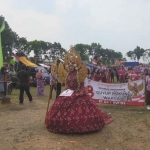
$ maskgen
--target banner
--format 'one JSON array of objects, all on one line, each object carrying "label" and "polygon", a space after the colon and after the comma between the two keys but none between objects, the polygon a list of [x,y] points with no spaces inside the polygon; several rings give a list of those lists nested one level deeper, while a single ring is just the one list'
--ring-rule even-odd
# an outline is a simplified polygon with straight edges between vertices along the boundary
[{"label": "banner", "polygon": [[72,95],[74,91],[69,89],[68,89],[64,91],[58,96],[71,96]]},{"label": "banner", "polygon": [[1,33],[5,28],[5,20],[2,24],[2,26],[0,28],[0,69],[3,65],[3,57],[2,46],[1,37]]},{"label": "banner", "polygon": [[145,81],[143,80],[139,80],[127,83],[113,84],[103,83],[94,81],[86,78],[84,82],[84,84],[86,91],[90,97],[91,97],[97,102],[108,104],[118,104],[123,105],[140,106],[144,106],[145,104]]}]

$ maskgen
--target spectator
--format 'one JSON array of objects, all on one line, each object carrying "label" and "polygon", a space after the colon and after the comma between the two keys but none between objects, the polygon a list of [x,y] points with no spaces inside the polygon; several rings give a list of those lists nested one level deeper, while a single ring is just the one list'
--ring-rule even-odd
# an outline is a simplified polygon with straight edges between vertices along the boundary
[{"label": "spectator", "polygon": [[106,83],[106,75],[104,70],[102,73],[102,82],[105,83]]},{"label": "spectator", "polygon": [[111,70],[110,74],[111,76],[111,84],[113,82],[114,84],[114,70]]},{"label": "spectator", "polygon": [[150,110],[150,72],[148,72],[148,76],[146,78],[146,101],[147,109]]},{"label": "spectator", "polygon": [[19,85],[20,91],[19,98],[20,102],[18,103],[23,104],[23,103],[24,97],[23,99],[24,95],[24,91],[25,91],[28,97],[30,102],[33,100],[30,92],[29,86],[30,76],[28,72],[26,70],[25,72],[26,66],[24,65],[22,65],[22,70],[18,73],[17,77],[18,76],[19,81]]},{"label": "spectator", "polygon": [[50,100],[52,97],[52,92],[54,88],[56,92],[56,93],[56,98],[60,95],[57,95],[57,91],[56,91],[57,87],[56,88],[57,84],[57,73],[54,77],[54,75],[51,74],[53,73],[50,73]]},{"label": "spectator", "polygon": [[40,95],[44,95],[44,78],[42,74],[42,70],[39,70],[36,75],[37,85],[37,94]]},{"label": "spectator", "polygon": [[3,91],[4,96],[6,96],[7,90],[7,83],[6,79],[7,69],[4,65],[2,68],[1,66],[1,74],[3,75],[3,79],[4,83],[3,81],[4,89],[4,93]]}]

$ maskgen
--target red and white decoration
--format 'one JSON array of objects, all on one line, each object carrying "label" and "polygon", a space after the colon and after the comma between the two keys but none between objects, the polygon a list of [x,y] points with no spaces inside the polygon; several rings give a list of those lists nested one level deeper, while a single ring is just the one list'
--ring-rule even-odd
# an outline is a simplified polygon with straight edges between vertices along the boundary
[{"label": "red and white decoration", "polygon": [[144,106],[145,104],[145,85],[144,80],[140,80],[134,81],[129,83],[130,85],[134,85],[135,82],[137,85],[136,89],[142,82],[144,83],[142,91],[138,91],[136,98],[134,94],[134,88],[131,92],[128,88],[128,83],[124,83],[120,84],[110,84],[98,82],[89,79],[85,79],[84,85],[87,92],[89,96],[90,96],[97,102],[108,104],[118,104],[123,105],[140,106]]}]

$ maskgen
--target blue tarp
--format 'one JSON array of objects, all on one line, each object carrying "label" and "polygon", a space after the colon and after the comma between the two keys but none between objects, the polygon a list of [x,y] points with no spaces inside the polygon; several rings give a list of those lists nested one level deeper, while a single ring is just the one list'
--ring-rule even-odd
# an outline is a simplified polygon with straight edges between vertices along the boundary
[{"label": "blue tarp", "polygon": [[[86,62],[86,66],[89,67],[94,67],[94,65]],[[84,63],[84,61],[81,62]]]},{"label": "blue tarp", "polygon": [[94,65],[89,63],[87,63],[85,64],[89,67],[94,67]]},{"label": "blue tarp", "polygon": [[125,62],[124,65],[126,67],[132,67],[139,66],[139,62]]}]

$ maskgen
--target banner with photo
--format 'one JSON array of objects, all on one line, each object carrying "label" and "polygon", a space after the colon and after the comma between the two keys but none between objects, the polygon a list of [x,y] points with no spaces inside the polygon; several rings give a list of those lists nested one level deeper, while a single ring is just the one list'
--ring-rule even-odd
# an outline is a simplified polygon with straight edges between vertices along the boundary
[{"label": "banner with photo", "polygon": [[127,83],[114,84],[110,83],[111,84],[98,82],[85,78],[84,84],[86,91],[88,94],[90,96],[97,102],[108,104],[116,104],[125,105],[140,106],[144,106],[145,104],[145,81],[143,80],[139,80]]}]

